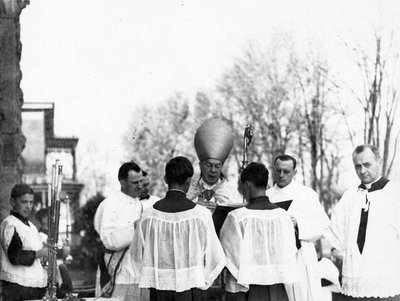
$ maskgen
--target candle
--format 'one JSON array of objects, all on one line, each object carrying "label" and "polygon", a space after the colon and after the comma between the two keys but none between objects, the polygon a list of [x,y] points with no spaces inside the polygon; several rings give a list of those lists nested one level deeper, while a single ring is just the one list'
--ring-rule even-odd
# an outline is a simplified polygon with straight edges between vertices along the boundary
[{"label": "candle", "polygon": [[66,240],[68,244],[69,239],[69,235],[70,219],[70,201],[68,195],[67,195],[65,200],[66,202]]},{"label": "candle", "polygon": [[62,187],[63,174],[62,173],[62,165],[59,165],[58,167],[57,178],[58,182],[57,180],[57,189],[56,200],[59,201],[60,201],[60,195]]},{"label": "candle", "polygon": [[66,197],[66,222],[68,226],[70,223],[70,201],[68,195]]},{"label": "candle", "polygon": [[47,207],[48,209],[51,205],[51,194],[52,196],[51,188],[51,184],[48,184],[48,188],[47,201]]}]

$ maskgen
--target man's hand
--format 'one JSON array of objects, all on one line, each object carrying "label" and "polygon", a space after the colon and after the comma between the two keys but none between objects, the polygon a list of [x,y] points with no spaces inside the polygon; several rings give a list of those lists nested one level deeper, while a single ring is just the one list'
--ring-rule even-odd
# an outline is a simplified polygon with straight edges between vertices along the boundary
[{"label": "man's hand", "polygon": [[338,251],[334,248],[332,248],[331,253],[331,257],[333,261],[342,261],[343,259],[343,253]]},{"label": "man's hand", "polygon": [[217,205],[215,202],[204,200],[206,199],[200,199],[202,200],[198,200],[196,204],[198,204],[205,207],[211,211],[211,213],[213,213]]},{"label": "man's hand", "polygon": [[47,247],[43,247],[43,248],[37,251],[36,250],[36,254],[35,258],[44,258],[48,256],[48,249]]},{"label": "man's hand", "polygon": [[294,227],[296,228],[297,226],[297,221],[294,216],[290,216],[291,219]]},{"label": "man's hand", "polygon": [[69,256],[71,252],[71,249],[69,245],[63,245],[62,250],[62,254],[64,259],[65,258]]}]

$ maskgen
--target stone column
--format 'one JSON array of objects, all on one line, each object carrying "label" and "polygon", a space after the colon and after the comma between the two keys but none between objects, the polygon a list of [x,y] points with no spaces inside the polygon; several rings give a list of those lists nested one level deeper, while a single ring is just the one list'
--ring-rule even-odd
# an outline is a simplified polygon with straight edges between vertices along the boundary
[{"label": "stone column", "polygon": [[20,24],[19,17],[22,10],[30,1],[25,0],[0,0],[0,222],[9,214],[10,205],[9,203],[11,187],[15,184],[21,182],[22,170],[21,157],[21,153],[24,147],[25,139],[21,131],[21,108],[23,101],[23,94],[20,85],[22,74],[20,68],[20,62],[22,45],[20,41]]}]

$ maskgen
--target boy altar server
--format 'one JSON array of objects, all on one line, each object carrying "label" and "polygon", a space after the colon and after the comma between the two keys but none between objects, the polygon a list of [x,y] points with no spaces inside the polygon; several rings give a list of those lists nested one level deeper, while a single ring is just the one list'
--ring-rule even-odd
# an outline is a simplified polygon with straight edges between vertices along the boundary
[{"label": "boy altar server", "polygon": [[271,203],[265,193],[268,182],[268,170],[262,163],[250,163],[241,174],[242,191],[248,203],[246,207],[234,210],[229,213],[222,227],[220,234],[221,241],[227,258],[227,267],[229,272],[226,285],[227,295],[227,300],[251,300],[284,301],[288,299],[284,284],[296,282],[298,275],[296,260],[296,252],[295,233],[290,216],[286,211]]},{"label": "boy altar server", "polygon": [[150,288],[150,300],[183,300],[187,301],[208,300],[208,289],[225,266],[225,256],[215,231],[210,211],[204,207],[197,205],[185,197],[189,187],[191,178],[193,174],[193,167],[190,161],[184,157],[177,157],[170,160],[166,166],[164,179],[168,186],[168,191],[165,198],[156,203],[144,213],[137,226],[131,248],[136,280],[140,288]]}]

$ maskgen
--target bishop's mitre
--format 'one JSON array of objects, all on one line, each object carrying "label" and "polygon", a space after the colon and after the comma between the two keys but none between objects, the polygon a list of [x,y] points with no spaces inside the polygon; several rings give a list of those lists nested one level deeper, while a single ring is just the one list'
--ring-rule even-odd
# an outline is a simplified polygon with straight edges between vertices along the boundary
[{"label": "bishop's mitre", "polygon": [[203,122],[196,132],[194,140],[194,144],[197,155],[200,161],[201,162],[208,159],[217,159],[223,164],[227,158],[233,146],[233,136],[232,129],[227,122],[217,117],[213,117]]}]

